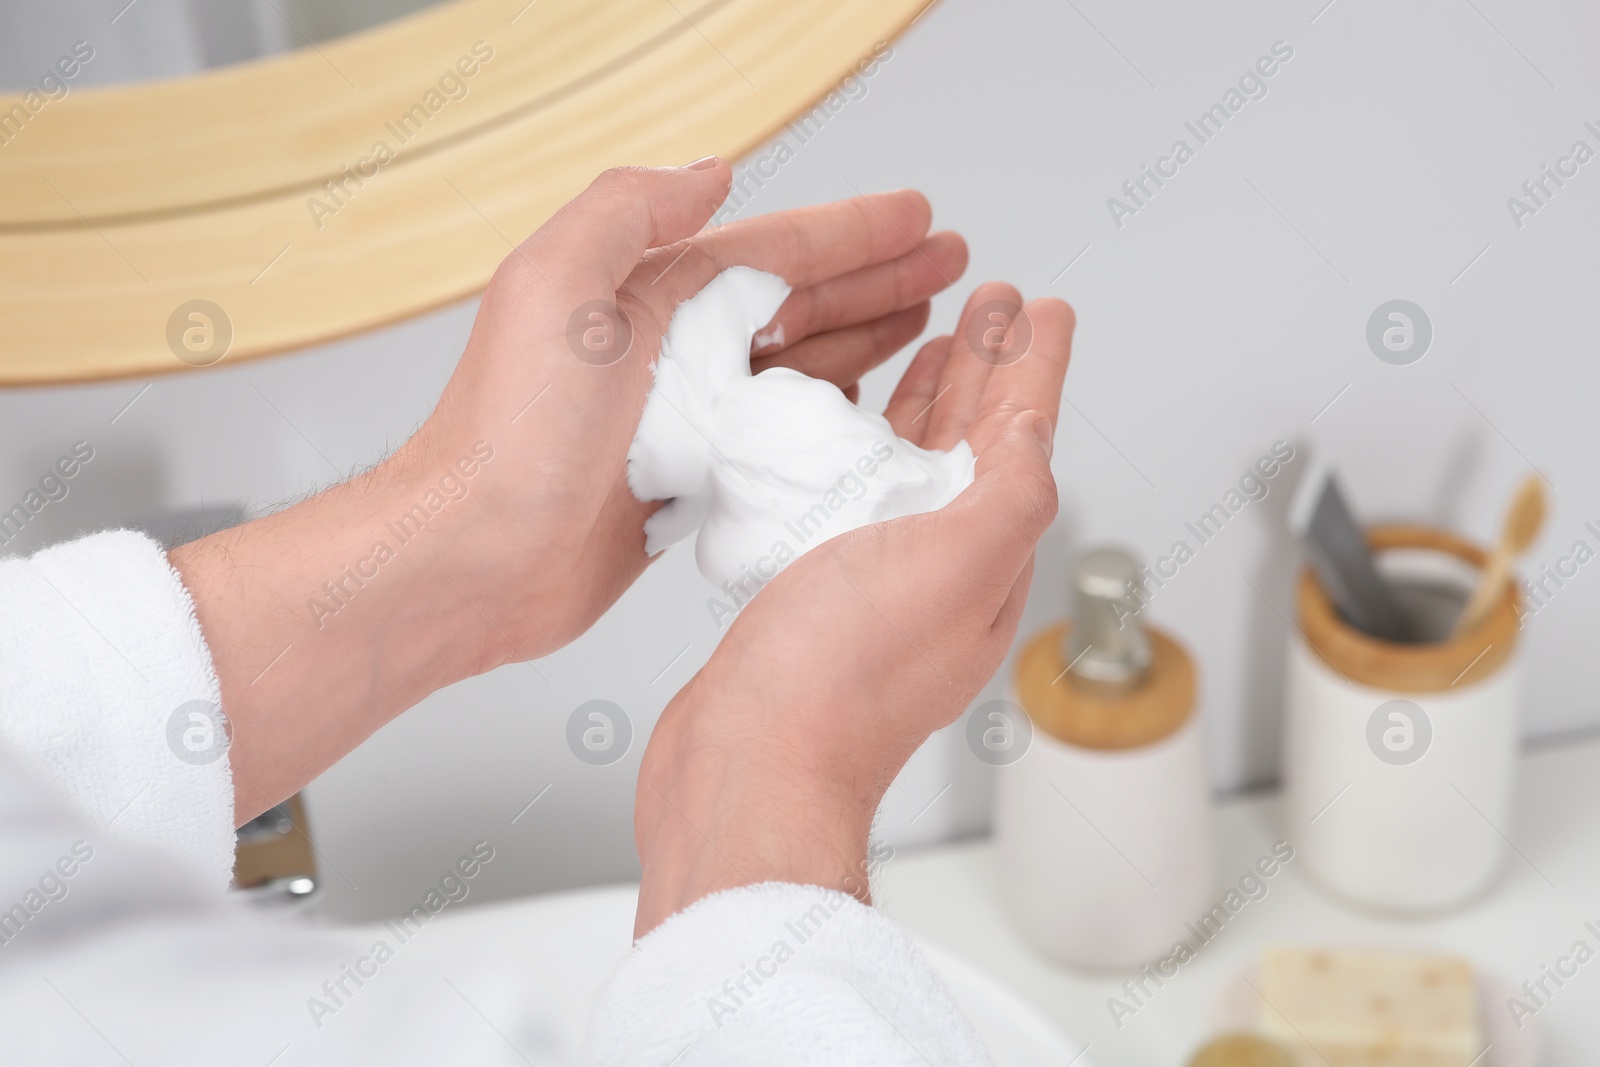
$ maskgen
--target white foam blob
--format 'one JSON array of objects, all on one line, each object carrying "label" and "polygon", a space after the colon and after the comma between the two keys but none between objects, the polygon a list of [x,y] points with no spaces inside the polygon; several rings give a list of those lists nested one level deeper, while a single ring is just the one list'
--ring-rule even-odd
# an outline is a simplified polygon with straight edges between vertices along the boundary
[{"label": "white foam blob", "polygon": [[664,337],[652,389],[628,455],[628,483],[637,499],[668,501],[646,524],[647,552],[654,553],[698,530],[696,557],[701,572],[712,582],[748,596],[799,555],[837,535],[871,523],[938,509],[953,500],[974,478],[975,456],[965,441],[949,452],[928,451],[898,437],[886,419],[856,407],[833,384],[784,367],[750,374],[751,338],[770,321],[791,290],[782,277],[745,267],[733,267],[716,276],[701,292],[678,307]]}]

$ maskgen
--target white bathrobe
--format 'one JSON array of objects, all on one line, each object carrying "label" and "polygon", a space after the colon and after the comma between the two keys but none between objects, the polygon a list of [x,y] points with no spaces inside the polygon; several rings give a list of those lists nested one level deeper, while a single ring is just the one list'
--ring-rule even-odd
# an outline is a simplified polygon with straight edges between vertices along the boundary
[{"label": "white bathrobe", "polygon": [[[120,530],[57,546],[26,560],[0,561],[0,1046],[5,1063],[289,1067],[300,1064],[595,1065],[961,1065],[989,1063],[983,1047],[921,955],[892,923],[850,897],[820,888],[773,883],[716,894],[673,917],[638,943],[598,998],[582,1052],[559,1047],[549,1017],[514,970],[478,977],[470,1004],[447,984],[448,975],[398,969],[363,990],[335,1025],[316,1027],[304,1004],[350,958],[348,938],[239,905],[225,894],[233,859],[232,783],[227,758],[192,764],[176,757],[168,737],[173,712],[189,701],[221,702],[218,684],[188,593],[154,541]],[[801,915],[815,933],[758,981],[749,977],[733,1011],[727,984],[745,977]],[[486,965],[464,958],[457,973]]]}]

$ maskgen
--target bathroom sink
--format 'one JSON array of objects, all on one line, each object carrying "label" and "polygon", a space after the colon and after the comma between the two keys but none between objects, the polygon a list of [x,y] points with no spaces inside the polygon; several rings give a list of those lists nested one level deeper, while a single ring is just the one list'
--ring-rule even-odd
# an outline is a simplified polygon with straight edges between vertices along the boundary
[{"label": "bathroom sink", "polygon": [[[549,894],[442,913],[416,934],[405,950],[419,964],[432,957],[458,975],[464,959],[525,970],[531,974],[528,983],[558,1014],[553,1024],[568,1049],[580,1046],[591,1003],[607,977],[629,949],[638,887],[625,885]],[[1040,1012],[984,972],[950,952],[919,938],[919,944],[990,1048],[996,1067],[1030,1067],[1043,1063],[1089,1065],[1077,1046]],[[386,935],[385,927],[376,925],[347,931],[358,940]]]}]

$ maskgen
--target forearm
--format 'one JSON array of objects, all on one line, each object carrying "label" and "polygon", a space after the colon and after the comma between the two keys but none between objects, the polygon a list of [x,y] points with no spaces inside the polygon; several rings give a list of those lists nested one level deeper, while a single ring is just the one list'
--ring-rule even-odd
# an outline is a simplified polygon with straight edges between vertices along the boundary
[{"label": "forearm", "polygon": [[[640,835],[642,874],[634,937],[642,937],[666,920],[702,899],[725,890],[773,882],[820,887],[840,891],[870,904],[868,871],[868,834],[871,819],[839,811],[833,797],[817,796],[781,801],[766,791],[736,793],[717,808],[696,804],[682,793],[660,797],[659,814]],[[641,783],[640,789],[655,789],[654,783]]]},{"label": "forearm", "polygon": [[484,650],[495,648],[492,625],[470,600],[476,593],[461,531],[471,523],[466,503],[483,475],[480,456],[430,455],[415,441],[372,471],[275,514],[174,549],[169,556],[190,593],[220,681],[223,708],[230,721],[236,817],[241,823],[300,788],[396,715],[443,686],[488,668]]},{"label": "forearm", "polygon": [[[695,735],[702,722],[728,720],[696,705],[711,688],[698,676],[665,711],[655,730],[641,770],[636,807],[636,837],[643,870],[635,936],[643,936],[673,914],[716,892],[770,881],[838,889],[868,904],[868,836],[885,779],[851,777],[844,762],[816,758],[827,746],[784,743],[778,736],[747,744],[726,731],[715,737]],[[784,725],[764,722],[759,708],[743,708],[745,728],[776,736]]]},{"label": "forearm", "polygon": [[713,665],[696,677],[662,714],[641,769],[635,823],[643,869],[634,949],[599,996],[590,1025],[585,1061],[608,1065],[666,1061],[705,1046],[724,1062],[971,1065],[991,1062],[979,1040],[911,940],[870,906],[869,879],[893,850],[867,845],[871,822],[887,780],[903,761],[903,746],[886,745],[883,759],[850,760],[843,749],[866,750],[844,730],[822,733],[761,691],[738,691],[730,701]]}]

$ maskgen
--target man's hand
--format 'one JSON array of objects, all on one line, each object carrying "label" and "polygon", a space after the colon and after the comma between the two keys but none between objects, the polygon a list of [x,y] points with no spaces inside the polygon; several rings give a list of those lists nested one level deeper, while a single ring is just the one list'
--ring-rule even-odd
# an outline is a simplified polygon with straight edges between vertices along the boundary
[{"label": "man's hand", "polygon": [[[854,394],[856,379],[922,332],[930,298],[965,269],[966,247],[954,234],[928,234],[930,208],[916,192],[891,193],[773,215],[700,232],[729,189],[730,171],[719,159],[681,168],[608,171],[507,257],[487,288],[466,350],[434,413],[415,437],[373,471],[281,512],[176,549],[170,557],[194,598],[232,728],[231,762],[240,822],[296,791],[393,717],[440,687],[502,664],[546,655],[588,628],[646,566],[642,523],[650,509],[632,498],[625,481],[626,454],[651,386],[651,365],[672,310],[728,265],[745,264],[785,276],[795,290],[761,338],[752,366],[792,365]],[[585,348],[590,325],[611,328],[612,347]]]},{"label": "man's hand", "polygon": [[486,642],[488,665],[546,655],[588,629],[645,568],[642,525],[653,506],[635,501],[625,479],[625,460],[648,394],[662,336],[675,308],[730,265],[746,265],[779,274],[795,289],[759,339],[752,369],[791,365],[853,394],[859,377],[919,335],[927,322],[929,299],[965,269],[966,247],[956,234],[927,235],[931,210],[914,191],[884,194],[756,218],[696,235],[728,191],[727,167],[714,159],[704,170],[610,171],[506,259],[489,286],[464,357],[414,448],[441,466],[482,437],[493,442],[498,458],[455,545],[472,556],[471,572],[455,576],[466,594],[502,632],[503,640]]},{"label": "man's hand", "polygon": [[[978,454],[976,482],[944,510],[869,526],[834,538],[793,562],[742,611],[705,667],[672,701],[657,724],[643,760],[636,802],[636,838],[644,869],[636,933],[640,937],[678,910],[717,890],[771,880],[816,884],[862,895],[869,825],[884,791],[912,753],[934,731],[954,721],[996,670],[1012,642],[1031,578],[1034,547],[1056,512],[1056,493],[1048,456],[1074,322],[1070,308],[1058,300],[1033,301],[991,349],[981,347],[992,308],[1022,303],[1009,286],[982,286],[969,302],[956,335],[931,341],[914,360],[886,412],[898,434],[924,446],[946,449],[965,437]],[[1023,333],[1032,334],[1025,355],[1016,357]]]}]

